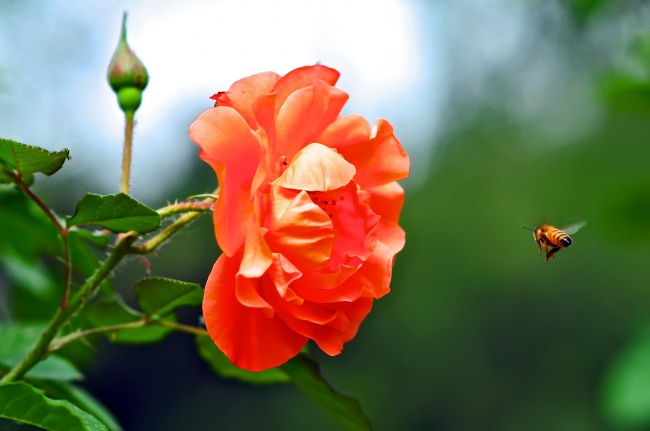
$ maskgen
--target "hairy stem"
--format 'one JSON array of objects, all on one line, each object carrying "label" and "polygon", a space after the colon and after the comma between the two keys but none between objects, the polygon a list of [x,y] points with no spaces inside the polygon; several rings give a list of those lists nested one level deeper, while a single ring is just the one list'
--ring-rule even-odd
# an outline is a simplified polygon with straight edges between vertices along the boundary
[{"label": "hairy stem", "polygon": [[134,116],[134,112],[128,111],[125,114],[126,125],[125,126],[125,133],[123,153],[122,170],[121,187],[120,191],[125,194],[129,195],[130,172],[132,151]]},{"label": "hairy stem", "polygon": [[[174,234],[200,216],[205,212],[209,211],[213,207],[214,199],[215,198],[211,197],[198,202],[187,202],[188,206],[176,206],[185,204],[179,204],[171,205],[158,211],[161,217],[168,217],[176,213],[187,212],[180,217],[160,232],[143,243],[130,247],[130,252],[134,254],[147,254],[155,250]],[[216,197],[219,193],[219,188],[213,193]]]},{"label": "hairy stem", "polygon": [[87,337],[92,335],[106,333],[115,332],[121,330],[145,327],[150,321],[144,318],[143,319],[132,322],[125,323],[89,329],[72,333],[63,337],[57,338],[53,340],[48,349],[48,354],[53,352],[79,339]]},{"label": "hairy stem", "polygon": [[214,206],[214,201],[204,200],[202,201],[188,202],[184,202],[172,204],[160,209],[157,211],[162,218],[167,218],[178,214],[190,212],[208,212],[212,210]]},{"label": "hairy stem", "polygon": [[152,321],[152,323],[157,325],[166,327],[182,332],[198,335],[208,335],[207,330],[197,327],[191,326],[169,321],[160,320],[156,321]]}]

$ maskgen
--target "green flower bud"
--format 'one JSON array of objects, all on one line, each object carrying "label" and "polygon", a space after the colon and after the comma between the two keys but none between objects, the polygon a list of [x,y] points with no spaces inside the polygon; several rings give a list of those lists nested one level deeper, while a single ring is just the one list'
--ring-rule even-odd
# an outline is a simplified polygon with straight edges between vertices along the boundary
[{"label": "green flower bud", "polygon": [[123,17],[122,28],[119,42],[108,68],[108,72],[107,77],[110,85],[118,97],[118,101],[121,108],[125,113],[133,113],[140,105],[143,91],[148,84],[148,74],[143,64],[128,46],[126,38],[126,21],[127,15],[125,11]]}]

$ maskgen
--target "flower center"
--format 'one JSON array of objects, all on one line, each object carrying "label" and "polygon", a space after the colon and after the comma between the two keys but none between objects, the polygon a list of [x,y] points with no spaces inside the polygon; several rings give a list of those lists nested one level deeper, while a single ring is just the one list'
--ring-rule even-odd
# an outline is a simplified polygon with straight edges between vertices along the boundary
[{"label": "flower center", "polygon": [[333,218],[336,212],[337,206],[341,207],[340,206],[345,199],[344,195],[339,195],[335,192],[306,191],[310,197],[313,203],[317,205],[331,218]]}]

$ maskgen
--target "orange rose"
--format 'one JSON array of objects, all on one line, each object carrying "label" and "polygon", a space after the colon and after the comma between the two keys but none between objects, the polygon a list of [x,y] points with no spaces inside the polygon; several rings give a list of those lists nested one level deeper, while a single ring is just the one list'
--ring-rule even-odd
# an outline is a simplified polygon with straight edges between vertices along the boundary
[{"label": "orange rose", "polygon": [[388,121],[378,119],[373,130],[365,119],[358,115],[339,115],[349,95],[334,86],[340,75],[336,70],[320,65],[297,68],[283,77],[271,72],[257,74],[235,82],[228,91],[215,94],[215,107],[202,113],[189,128],[190,138],[201,148],[200,157],[215,170],[221,190],[214,212],[215,236],[222,251],[206,283],[203,310],[207,330],[216,344],[235,365],[248,370],[259,371],[280,365],[297,354],[310,338],[330,356],[340,353],[344,343],[353,338],[375,299],[388,293],[395,253],[403,248],[405,236],[397,221],[403,202],[403,189],[395,182],[408,176],[409,160]]}]

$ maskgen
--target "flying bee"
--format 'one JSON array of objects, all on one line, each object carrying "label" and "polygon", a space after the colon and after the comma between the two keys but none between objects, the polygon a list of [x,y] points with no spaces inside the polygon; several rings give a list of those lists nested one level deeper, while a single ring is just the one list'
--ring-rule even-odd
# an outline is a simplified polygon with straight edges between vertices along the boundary
[{"label": "flying bee", "polygon": [[562,248],[569,247],[573,242],[569,235],[575,233],[587,223],[585,221],[573,224],[565,228],[558,229],[550,225],[543,224],[534,229],[526,227],[523,228],[533,231],[535,240],[539,248],[540,256],[542,255],[542,246],[544,246],[546,255],[545,259],[545,263],[557,253]]}]

